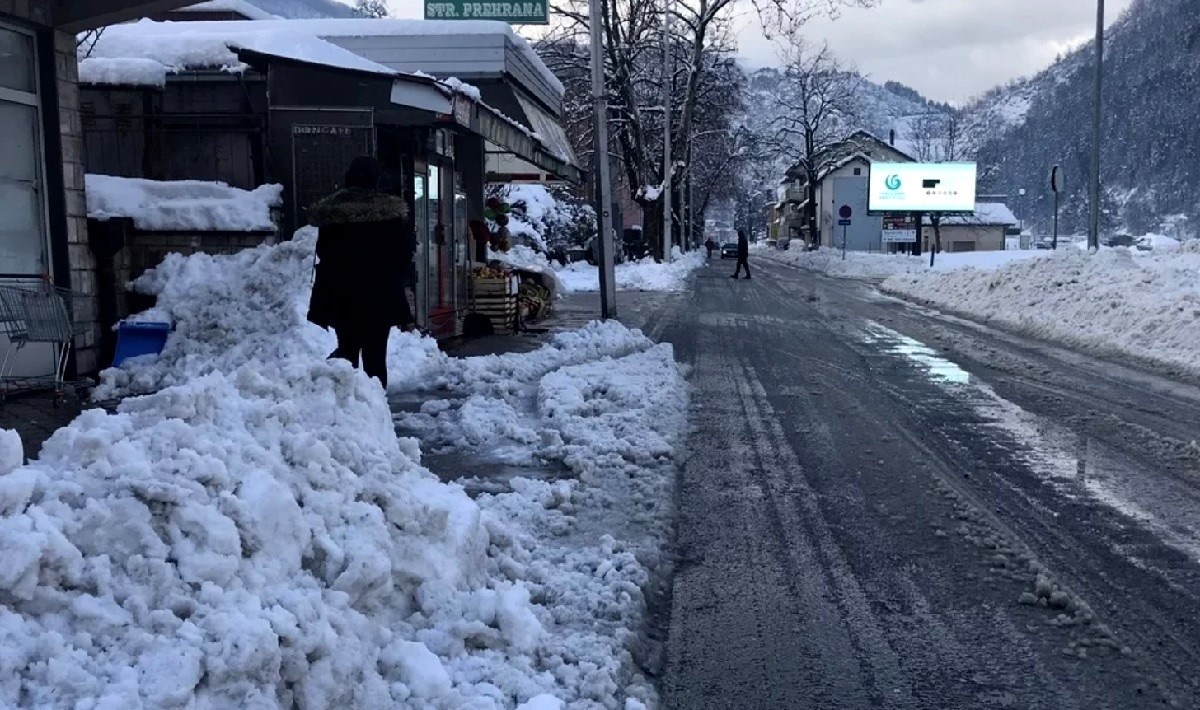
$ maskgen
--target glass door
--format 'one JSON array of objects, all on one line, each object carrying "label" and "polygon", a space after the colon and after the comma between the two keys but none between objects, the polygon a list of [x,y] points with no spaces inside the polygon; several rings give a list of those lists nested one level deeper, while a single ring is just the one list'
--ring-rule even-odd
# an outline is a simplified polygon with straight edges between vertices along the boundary
[{"label": "glass door", "polygon": [[414,203],[413,228],[415,232],[416,250],[413,257],[413,265],[410,274],[413,278],[408,285],[414,295],[415,307],[414,318],[421,327],[428,327],[428,318],[429,302],[426,285],[430,282],[432,275],[428,268],[431,249],[431,235],[428,219],[427,176],[419,173],[414,175],[413,187]]}]

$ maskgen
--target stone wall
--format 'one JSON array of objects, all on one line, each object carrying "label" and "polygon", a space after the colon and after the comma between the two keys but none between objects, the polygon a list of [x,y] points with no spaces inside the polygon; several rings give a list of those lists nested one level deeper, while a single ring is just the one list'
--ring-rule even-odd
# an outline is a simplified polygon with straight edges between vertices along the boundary
[{"label": "stone wall", "polygon": [[76,340],[76,365],[79,373],[94,373],[101,364],[97,362],[98,329],[96,295],[96,267],[95,260],[88,246],[86,197],[84,190],[84,152],[82,122],[79,106],[78,71],[75,38],[71,33],[55,32],[55,61],[57,78],[67,226],[68,258],[70,273],[70,286],[77,294],[75,305],[75,320],[89,323],[92,327]]}]

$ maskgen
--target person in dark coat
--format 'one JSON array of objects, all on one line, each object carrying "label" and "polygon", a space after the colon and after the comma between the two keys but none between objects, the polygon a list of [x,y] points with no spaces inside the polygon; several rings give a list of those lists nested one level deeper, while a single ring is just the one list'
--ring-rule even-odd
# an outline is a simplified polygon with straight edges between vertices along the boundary
[{"label": "person in dark coat", "polygon": [[743,266],[745,268],[746,274],[745,278],[748,280],[752,277],[748,262],[749,248],[749,242],[744,230],[738,229],[737,262],[735,272],[731,278],[738,279]]},{"label": "person in dark coat", "polygon": [[706,240],[705,245],[707,252],[707,259],[711,260],[712,255],[715,248],[715,241],[710,237]]},{"label": "person in dark coat", "polygon": [[410,328],[414,319],[404,290],[415,250],[415,238],[404,199],[378,191],[380,172],[378,163],[367,155],[353,160],[346,174],[343,188],[313,205],[309,211],[309,221],[319,229],[316,248],[317,264],[308,317],[316,325],[334,328],[339,345],[330,357],[342,358],[363,369],[370,376],[387,385],[386,353],[389,334],[392,327]]}]

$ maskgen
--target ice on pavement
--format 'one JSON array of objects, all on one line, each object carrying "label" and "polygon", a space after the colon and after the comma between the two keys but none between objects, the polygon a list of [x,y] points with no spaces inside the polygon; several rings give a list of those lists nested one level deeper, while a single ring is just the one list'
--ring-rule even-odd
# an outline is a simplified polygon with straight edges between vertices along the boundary
[{"label": "ice on pavement", "polygon": [[[136,285],[159,298],[151,317],[177,325],[160,358],[136,360],[103,374],[102,397],[129,396],[112,412],[90,410],[49,438],[39,458],[0,477],[0,707],[199,707],[622,708],[626,699],[654,706],[654,690],[633,661],[644,649],[645,589],[664,557],[673,447],[682,429],[686,394],[670,349],[612,322],[561,335],[531,355],[451,361],[429,339],[394,334],[389,351],[393,388],[439,388],[480,405],[464,418],[464,446],[483,440],[511,411],[527,417],[515,440],[540,458],[559,460],[577,474],[573,481],[512,480],[509,491],[470,499],[459,485],[442,483],[421,465],[420,442],[398,437],[385,394],[378,383],[341,361],[326,360],[333,337],[303,318],[312,273],[313,232],[305,229],[290,241],[229,256],[172,256]],[[613,515],[607,504],[642,536],[597,535],[587,520]]]},{"label": "ice on pavement", "polygon": [[[685,290],[692,272],[706,264],[703,253],[699,251],[684,253],[676,249],[670,263],[657,263],[650,257],[638,261],[618,264],[614,267],[618,290],[627,291],[666,292],[677,292]],[[569,292],[599,292],[599,269],[584,262],[576,262],[557,272]]]}]

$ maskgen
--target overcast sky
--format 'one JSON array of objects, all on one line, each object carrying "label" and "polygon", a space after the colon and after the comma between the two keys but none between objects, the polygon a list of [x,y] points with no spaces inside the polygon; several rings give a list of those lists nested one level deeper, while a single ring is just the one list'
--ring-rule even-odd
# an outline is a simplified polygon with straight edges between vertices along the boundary
[{"label": "overcast sky", "polygon": [[[1094,34],[1096,0],[880,0],[873,9],[844,10],[836,19],[818,19],[807,30],[812,39],[827,42],[837,55],[877,81],[896,80],[916,88],[930,98],[959,104],[1001,83],[1039,71],[1052,63],[1057,55],[1084,42]],[[774,46],[766,39],[747,0],[743,0],[747,9],[740,14],[739,52],[751,66],[777,65]],[[389,0],[394,16],[421,17],[423,0]],[[1107,20],[1110,24],[1133,0],[1107,0]]]},{"label": "overcast sky", "polygon": [[[1052,63],[1057,55],[1084,42],[1095,34],[1096,0],[881,0],[873,9],[844,10],[838,18],[813,21],[807,32],[814,40],[825,40],[841,60],[852,63],[876,81],[896,80],[913,87],[934,100],[961,103],[1003,82],[1039,71]],[[773,45],[765,39],[753,15],[747,12],[739,38],[739,51],[752,66],[777,64]],[[1107,0],[1106,19],[1110,24],[1133,0]]]}]

